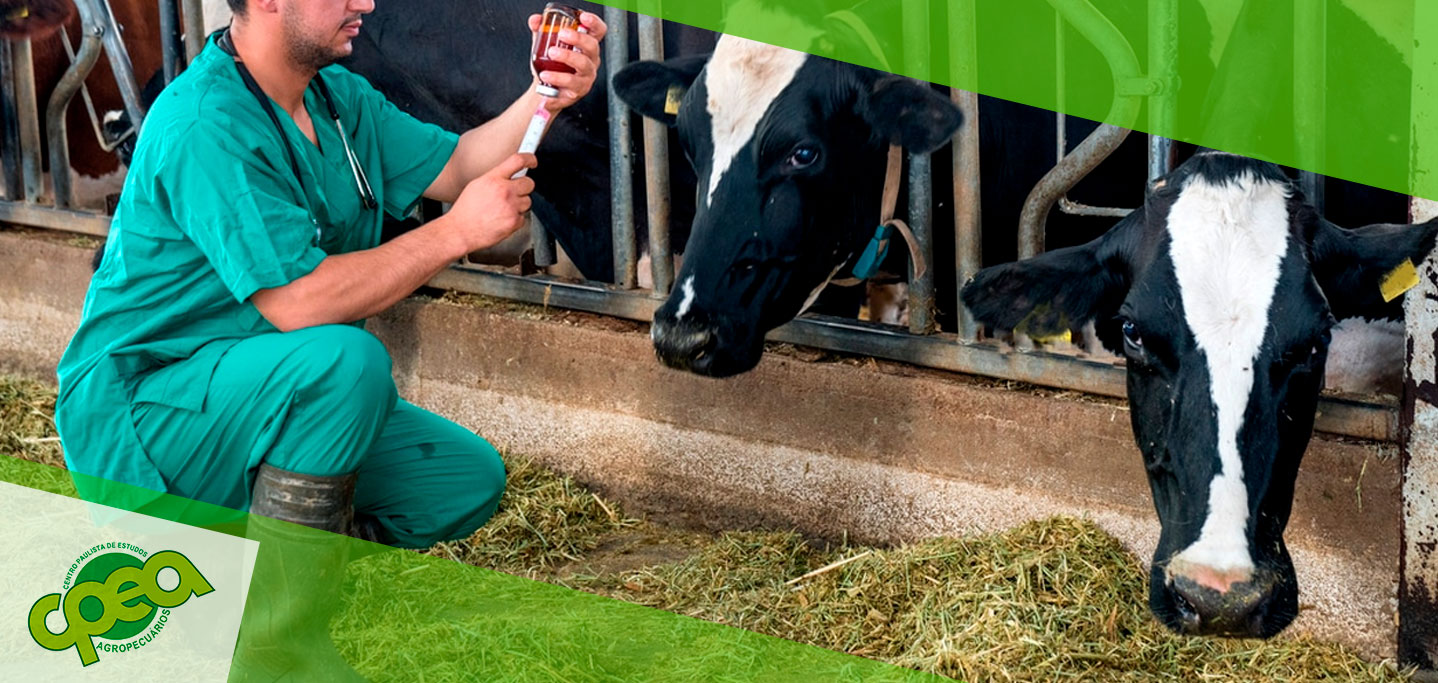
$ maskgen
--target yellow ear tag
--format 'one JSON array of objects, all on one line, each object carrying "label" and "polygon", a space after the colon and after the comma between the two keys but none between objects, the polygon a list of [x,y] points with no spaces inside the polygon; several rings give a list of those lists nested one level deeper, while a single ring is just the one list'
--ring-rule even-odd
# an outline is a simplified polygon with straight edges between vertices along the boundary
[{"label": "yellow ear tag", "polygon": [[1052,344],[1061,342],[1066,343],[1072,343],[1072,335],[1071,331],[1066,329],[1062,333],[1055,335],[1043,337],[1030,337],[1034,342],[1042,344]]},{"label": "yellow ear tag", "polygon": [[666,96],[664,112],[669,115],[677,115],[680,110],[681,101],[685,90],[682,86],[676,85],[671,85],[667,91]]},{"label": "yellow ear tag", "polygon": [[1385,302],[1390,302],[1419,284],[1419,278],[1414,265],[1410,259],[1406,259],[1386,275],[1381,284],[1381,292]]},{"label": "yellow ear tag", "polygon": [[1060,315],[1060,323],[1063,331],[1059,333],[1050,335],[1033,335],[1029,330],[1031,321],[1048,316],[1051,308],[1050,304],[1046,303],[1037,306],[1022,320],[1012,330],[1017,334],[1028,335],[1032,341],[1042,344],[1051,344],[1061,342],[1072,343],[1072,333],[1067,321],[1066,316]]}]

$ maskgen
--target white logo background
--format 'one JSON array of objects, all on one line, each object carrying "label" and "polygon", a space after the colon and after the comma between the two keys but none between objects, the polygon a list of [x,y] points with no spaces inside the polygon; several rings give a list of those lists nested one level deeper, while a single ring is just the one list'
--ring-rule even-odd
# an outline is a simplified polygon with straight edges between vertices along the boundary
[{"label": "white logo background", "polygon": [[[258,547],[257,542],[10,484],[0,481],[0,680],[17,681],[224,681],[227,677]],[[169,549],[185,555],[216,590],[210,594],[195,596],[171,611],[162,631],[145,646],[123,653],[99,651],[99,661],[84,668],[75,649],[48,651],[37,644],[27,630],[30,607],[44,595],[62,592],[66,574],[78,558],[97,543],[126,542],[152,554]],[[58,631],[63,621],[58,613],[50,616],[51,628]]]}]

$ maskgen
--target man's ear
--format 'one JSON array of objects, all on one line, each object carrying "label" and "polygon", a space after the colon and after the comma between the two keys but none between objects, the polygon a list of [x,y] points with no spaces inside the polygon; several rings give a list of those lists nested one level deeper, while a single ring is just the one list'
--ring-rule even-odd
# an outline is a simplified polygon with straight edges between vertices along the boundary
[{"label": "man's ear", "polygon": [[680,57],[662,62],[654,61],[642,61],[631,63],[617,72],[613,78],[613,92],[630,107],[644,116],[661,122],[671,127],[676,125],[680,102],[709,60],[708,54],[703,55]]},{"label": "man's ear", "polygon": [[1338,319],[1357,317],[1397,320],[1403,316],[1401,295],[1417,283],[1416,267],[1433,249],[1438,228],[1438,219],[1419,224],[1380,224],[1349,230],[1320,219],[1313,233],[1310,251],[1314,276],[1328,300],[1333,315]]},{"label": "man's ear", "polygon": [[992,329],[1011,329],[1036,337],[1052,337],[1080,328],[1091,319],[1099,322],[1100,339],[1112,350],[1122,347],[1116,332],[1108,329],[1128,293],[1132,278],[1131,255],[1142,225],[1141,211],[1136,211],[1098,239],[1083,245],[1051,251],[1029,259],[987,268],[980,271],[962,289],[961,298],[977,320]]},{"label": "man's ear", "polygon": [[884,143],[901,146],[912,152],[922,154],[932,152],[950,139],[957,131],[963,120],[961,112],[949,99],[939,94],[927,85],[904,77],[886,75],[876,80],[867,95],[860,99],[860,114]]}]

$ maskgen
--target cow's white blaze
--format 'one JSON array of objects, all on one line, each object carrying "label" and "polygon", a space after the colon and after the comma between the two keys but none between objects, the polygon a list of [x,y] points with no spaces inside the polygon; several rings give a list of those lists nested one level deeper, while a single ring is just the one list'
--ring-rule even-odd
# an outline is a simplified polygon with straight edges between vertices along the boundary
[{"label": "cow's white blaze", "polygon": [[713,159],[705,201],[708,206],[723,176],[739,152],[748,144],[769,106],[791,82],[808,57],[805,53],[756,42],[725,34],[720,39],[706,68],[705,82],[708,95],[706,107],[710,118],[713,147]]},{"label": "cow's white blaze", "polygon": [[681,298],[675,318],[677,320],[682,320],[689,311],[695,299],[694,276],[692,274],[684,280],[681,286]]},{"label": "cow's white blaze", "polygon": [[1211,398],[1217,415],[1217,443],[1221,469],[1210,483],[1208,512],[1196,541],[1173,558],[1174,565],[1192,564],[1221,571],[1248,574],[1254,567],[1245,535],[1250,511],[1238,441],[1253,384],[1254,364],[1269,325],[1269,311],[1289,237],[1286,186],[1245,174],[1214,185],[1198,175],[1189,181],[1171,210],[1168,221],[1172,256],[1186,320],[1209,366]]}]

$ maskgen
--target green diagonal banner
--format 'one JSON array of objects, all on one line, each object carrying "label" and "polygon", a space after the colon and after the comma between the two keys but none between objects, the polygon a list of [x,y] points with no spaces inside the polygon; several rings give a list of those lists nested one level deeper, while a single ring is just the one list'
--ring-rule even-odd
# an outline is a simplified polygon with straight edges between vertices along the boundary
[{"label": "green diagonal banner", "polygon": [[1418,196],[1438,199],[1438,136],[1432,113],[1438,100],[1438,40],[1422,40],[1438,33],[1438,4],[1411,0],[864,0],[720,0],[715,2],[612,0],[604,4],[1039,107]]},{"label": "green diagonal banner", "polygon": [[[328,680],[347,665],[371,680],[497,681],[942,681],[933,675],[438,558],[325,533],[82,475],[0,454],[0,489],[9,483],[27,489],[26,513],[7,516],[7,533],[57,546],[72,541],[54,525],[61,511],[81,506],[86,528],[122,548],[132,545],[129,529],[165,524],[258,542],[258,556],[248,585],[218,578],[236,575],[243,553],[188,552],[187,559],[207,582],[172,613],[170,633],[157,631],[143,645],[104,623],[86,631],[86,623],[101,622],[116,605],[61,615],[65,594],[84,589],[90,558],[77,559],[78,577],[65,574],[70,560],[43,563],[34,573],[39,588],[0,595],[0,671],[39,671],[66,680],[115,680],[120,667],[144,666],[178,680],[224,680],[224,669],[194,669],[195,646],[182,641],[183,635],[215,646],[236,643],[207,633],[220,604],[243,610],[229,680]],[[56,613],[40,621],[53,633],[71,636],[58,646],[35,625],[36,641],[24,636],[28,615],[48,591],[64,589],[53,598]],[[143,606],[115,623],[150,626],[157,611]],[[144,565],[115,551],[100,550],[94,555]]]}]

